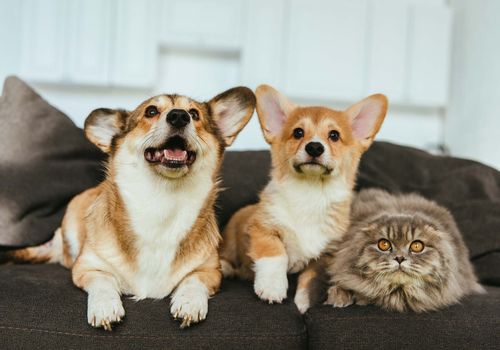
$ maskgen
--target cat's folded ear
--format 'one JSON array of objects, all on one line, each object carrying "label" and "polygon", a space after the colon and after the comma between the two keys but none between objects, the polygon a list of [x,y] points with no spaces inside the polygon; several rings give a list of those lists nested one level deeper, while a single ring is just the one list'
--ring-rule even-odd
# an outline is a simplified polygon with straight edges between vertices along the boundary
[{"label": "cat's folded ear", "polygon": [[386,96],[382,94],[374,94],[349,107],[346,111],[346,113],[350,122],[354,138],[366,149],[371,145],[375,136],[378,132],[386,115],[388,107],[388,100]]},{"label": "cat's folded ear", "polygon": [[93,143],[103,151],[107,153],[111,152],[111,146],[114,138],[124,132],[126,126],[126,122],[129,112],[119,109],[115,110],[115,109],[100,108],[91,112],[85,121],[84,130],[86,137]]},{"label": "cat's folded ear", "polygon": [[267,85],[261,85],[256,89],[257,105],[257,112],[260,124],[266,141],[271,144],[277,135],[279,135],[288,117],[295,107],[296,106],[282,94],[271,86]]}]

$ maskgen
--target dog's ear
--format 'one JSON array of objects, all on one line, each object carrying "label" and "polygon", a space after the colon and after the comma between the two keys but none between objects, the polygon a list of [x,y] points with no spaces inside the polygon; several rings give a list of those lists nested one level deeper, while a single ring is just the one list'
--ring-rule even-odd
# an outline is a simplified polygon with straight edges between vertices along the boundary
[{"label": "dog's ear", "polygon": [[261,85],[256,89],[257,105],[257,112],[265,140],[270,144],[272,143],[274,139],[281,131],[286,120],[291,112],[295,107],[295,105],[279,92],[270,86],[266,85]]},{"label": "dog's ear", "polygon": [[255,108],[255,97],[252,91],[246,87],[235,87],[220,94],[211,99],[208,103],[211,109],[213,118],[222,134],[226,146],[230,146],[238,134],[249,121]]},{"label": "dog's ear", "polygon": [[366,149],[371,145],[375,136],[378,132],[386,115],[388,107],[388,101],[386,96],[382,94],[374,94],[349,107],[346,111],[352,130],[354,138]]},{"label": "dog's ear", "polygon": [[113,138],[123,132],[125,128],[128,112],[124,110],[116,110],[103,108],[99,108],[91,112],[85,121],[84,130],[86,137],[103,151],[109,154]]}]

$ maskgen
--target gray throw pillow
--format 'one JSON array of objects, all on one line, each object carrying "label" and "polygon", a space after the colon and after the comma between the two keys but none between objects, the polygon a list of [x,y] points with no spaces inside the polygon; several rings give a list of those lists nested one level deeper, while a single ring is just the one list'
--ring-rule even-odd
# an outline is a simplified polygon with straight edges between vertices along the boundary
[{"label": "gray throw pillow", "polygon": [[59,226],[67,204],[74,195],[97,184],[102,178],[102,162],[104,155],[86,139],[81,129],[74,125],[68,117],[45,101],[25,83],[16,77],[8,77],[4,84],[3,93],[0,99],[0,246],[15,247],[40,244],[51,238],[55,230]]}]

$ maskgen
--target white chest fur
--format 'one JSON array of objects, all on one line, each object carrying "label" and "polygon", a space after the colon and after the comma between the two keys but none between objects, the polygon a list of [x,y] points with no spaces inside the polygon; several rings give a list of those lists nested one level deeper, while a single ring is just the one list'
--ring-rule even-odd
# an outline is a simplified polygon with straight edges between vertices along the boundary
[{"label": "white chest fur", "polygon": [[266,196],[269,199],[266,206],[267,212],[272,222],[276,224],[282,229],[283,239],[288,256],[288,272],[297,272],[304,268],[310,260],[318,257],[330,241],[336,238],[336,231],[332,229],[336,224],[332,211],[335,204],[346,200],[350,194],[350,190],[344,181],[339,178],[326,183],[317,181],[309,181],[297,179],[287,179],[279,183],[271,182],[265,190]]},{"label": "white chest fur", "polygon": [[154,298],[162,298],[170,294],[173,289],[188,271],[184,269],[173,271],[172,265],[181,242],[186,236],[195,222],[204,203],[213,185],[209,176],[194,178],[180,186],[176,186],[175,180],[164,179],[151,172],[147,165],[141,161],[121,167],[116,180],[135,234],[137,254],[135,271],[124,277],[125,283],[132,294],[138,299],[149,297]]}]

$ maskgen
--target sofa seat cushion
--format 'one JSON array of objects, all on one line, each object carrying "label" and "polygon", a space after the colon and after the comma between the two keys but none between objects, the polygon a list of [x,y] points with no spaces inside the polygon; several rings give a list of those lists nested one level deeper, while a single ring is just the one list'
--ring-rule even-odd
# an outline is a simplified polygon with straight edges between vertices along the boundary
[{"label": "sofa seat cushion", "polygon": [[38,348],[53,349],[125,348],[170,349],[211,348],[215,349],[248,347],[255,349],[297,349],[306,347],[307,335],[303,319],[291,301],[281,305],[268,305],[259,300],[254,293],[251,284],[233,280],[224,281],[220,292],[209,301],[209,314],[205,321],[188,329],[181,330],[170,314],[167,300],[145,300],[137,302],[123,296],[126,315],[123,323],[115,327],[112,332],[91,328],[86,321],[87,294],[73,285],[69,271],[57,265],[1,265],[0,270],[0,336],[2,349]]},{"label": "sofa seat cushion", "polygon": [[420,314],[388,312],[374,306],[352,306],[345,308],[336,308],[326,305],[316,306],[309,310],[305,318],[309,336],[309,349],[316,349],[441,349],[498,349],[500,342],[500,287],[488,287],[486,295],[477,295],[466,298],[461,303],[440,311]]}]

